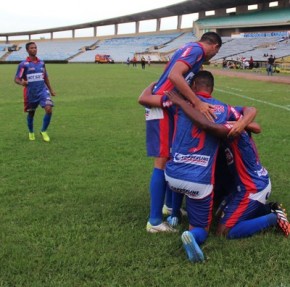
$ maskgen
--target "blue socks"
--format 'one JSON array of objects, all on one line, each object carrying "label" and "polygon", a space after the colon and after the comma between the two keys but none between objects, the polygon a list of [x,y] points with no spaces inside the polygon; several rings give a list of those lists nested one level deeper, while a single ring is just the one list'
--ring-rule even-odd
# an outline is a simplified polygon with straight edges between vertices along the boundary
[{"label": "blue socks", "polygon": [[277,224],[277,218],[276,214],[272,213],[266,215],[252,219],[243,221],[234,226],[229,232],[227,238],[230,239],[234,239],[248,237],[253,235],[271,226],[273,226]]},{"label": "blue socks", "polygon": [[27,115],[27,125],[30,133],[33,133],[34,132],[33,128],[33,124],[34,118],[32,117],[28,114]]},{"label": "blue socks", "polygon": [[150,211],[149,222],[153,225],[158,225],[162,223],[163,221],[162,207],[163,207],[166,189],[166,183],[165,179],[164,170],[160,169],[154,168],[151,178],[150,187]]},{"label": "blue socks", "polygon": [[199,245],[203,244],[206,240],[208,236],[208,232],[203,228],[199,227],[196,227],[189,231],[192,235],[193,235],[195,239],[197,244]]},{"label": "blue socks", "polygon": [[47,130],[48,127],[50,123],[52,114],[51,113],[49,114],[46,113],[43,118],[43,125],[41,130],[42,132]]},{"label": "blue socks", "polygon": [[172,208],[172,196],[173,192],[172,191],[168,185],[167,183],[166,190],[165,203],[168,208]]},{"label": "blue socks", "polygon": [[181,215],[180,208],[181,210],[184,194],[178,193],[176,192],[172,192],[172,217],[176,217],[180,218],[181,216]]}]

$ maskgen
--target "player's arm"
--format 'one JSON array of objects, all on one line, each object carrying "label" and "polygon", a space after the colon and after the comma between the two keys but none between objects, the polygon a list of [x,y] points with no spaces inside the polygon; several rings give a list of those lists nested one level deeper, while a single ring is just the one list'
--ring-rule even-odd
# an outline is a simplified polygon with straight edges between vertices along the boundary
[{"label": "player's arm", "polygon": [[[261,127],[258,123],[254,122],[250,122],[252,123],[249,123],[245,129],[246,131],[257,134],[261,133]],[[233,125],[235,124],[235,121],[231,121],[227,122],[228,124]]]},{"label": "player's arm", "polygon": [[200,111],[195,108],[187,101],[174,91],[169,91],[171,92],[165,92],[165,93],[171,102],[176,105],[180,107],[184,112],[195,124],[195,125],[203,130],[212,134],[219,137],[226,137],[228,134],[230,128],[227,124],[226,126],[209,121]]},{"label": "player's arm", "polygon": [[138,103],[146,107],[162,107],[161,100],[161,96],[159,95],[153,95],[152,92],[153,89],[155,84],[157,83],[153,82],[146,88],[145,88],[141,94],[138,99]]},{"label": "player's arm", "polygon": [[50,82],[48,76],[45,76],[44,79],[46,85],[49,90],[51,95],[54,96],[56,96],[56,94],[54,90],[52,88],[50,84]]},{"label": "player's arm", "polygon": [[19,85],[23,86],[27,86],[28,82],[27,81],[23,79],[24,69],[22,65],[22,63],[20,63],[17,70],[16,74],[14,78],[14,82]]},{"label": "player's arm", "polygon": [[207,103],[203,102],[199,99],[185,80],[183,75],[187,73],[188,71],[188,66],[184,63],[180,61],[177,61],[170,72],[168,77],[174,86],[178,89],[180,93],[186,97],[195,107],[197,109],[202,113],[211,121],[216,117],[213,111],[213,106]]},{"label": "player's arm", "polygon": [[255,118],[257,113],[257,109],[254,107],[245,107],[243,110],[243,116],[237,121],[236,121],[228,135],[230,137],[235,137],[241,134],[241,133]]},{"label": "player's arm", "polygon": [[256,134],[261,133],[261,127],[258,123],[254,122],[251,122],[246,128],[247,131],[251,132]]},{"label": "player's arm", "polygon": [[15,77],[14,80],[15,83],[22,86],[27,86],[28,82],[25,80],[21,78],[17,77]]}]

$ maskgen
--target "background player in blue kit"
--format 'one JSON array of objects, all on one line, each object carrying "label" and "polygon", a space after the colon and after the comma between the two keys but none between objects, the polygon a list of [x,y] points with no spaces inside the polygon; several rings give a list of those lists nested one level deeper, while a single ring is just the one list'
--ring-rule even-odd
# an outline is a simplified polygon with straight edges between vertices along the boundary
[{"label": "background player in blue kit", "polygon": [[[151,176],[150,187],[150,212],[149,219],[146,226],[146,230],[151,233],[174,231],[167,223],[163,221],[162,209],[165,197],[166,183],[164,175],[164,171],[165,165],[170,156],[170,152],[173,129],[173,120],[167,110],[155,107],[149,108],[146,109],[146,144],[148,156],[154,157],[154,168]],[[214,116],[211,110],[212,106],[208,103],[203,103],[195,94],[190,87],[192,83],[194,75],[201,69],[203,62],[210,59],[217,54],[222,44],[221,36],[213,32],[206,32],[198,42],[191,42],[186,44],[175,52],[160,78],[153,89],[153,95],[164,95],[164,91],[169,91],[175,88],[181,93],[185,95],[195,106],[199,110],[210,120]],[[143,104],[140,100],[139,104]]]},{"label": "background player in blue kit", "polygon": [[44,62],[37,57],[37,47],[35,42],[29,42],[26,44],[26,48],[28,55],[28,57],[18,65],[18,68],[15,77],[14,81],[19,85],[24,86],[24,111],[28,113],[27,116],[27,122],[29,133],[29,140],[35,140],[34,128],[33,124],[34,120],[35,111],[39,104],[45,110],[45,114],[43,118],[43,123],[42,128],[40,132],[42,136],[44,141],[49,142],[50,138],[46,132],[51,120],[53,103],[50,96],[55,96],[55,93],[51,87],[50,83]]}]

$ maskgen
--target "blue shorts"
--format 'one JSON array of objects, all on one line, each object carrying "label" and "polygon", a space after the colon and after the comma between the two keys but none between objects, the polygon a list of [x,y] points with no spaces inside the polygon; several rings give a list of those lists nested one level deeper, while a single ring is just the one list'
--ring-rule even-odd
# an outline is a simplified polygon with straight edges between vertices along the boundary
[{"label": "blue shorts", "polygon": [[24,93],[24,112],[35,111],[36,109],[39,105],[43,108],[46,106],[50,106],[53,107],[54,105],[54,104],[49,94],[47,94],[39,98],[39,100],[37,101],[30,102],[28,98]]},{"label": "blue shorts", "polygon": [[189,224],[194,227],[209,228],[212,220],[213,198],[213,191],[211,194],[204,198],[200,199],[193,199],[186,196],[186,208],[188,215]]},{"label": "blue shorts", "polygon": [[245,191],[236,192],[224,209],[221,218],[220,223],[225,225],[226,227],[231,228],[239,222],[257,217],[261,212],[271,192],[271,183],[270,180],[268,186],[264,190],[253,193]]},{"label": "blue shorts", "polygon": [[159,108],[153,108],[149,109],[146,109],[146,140],[147,156],[156,157],[163,157],[170,158],[170,153],[172,141],[173,131],[173,119],[166,110]]}]

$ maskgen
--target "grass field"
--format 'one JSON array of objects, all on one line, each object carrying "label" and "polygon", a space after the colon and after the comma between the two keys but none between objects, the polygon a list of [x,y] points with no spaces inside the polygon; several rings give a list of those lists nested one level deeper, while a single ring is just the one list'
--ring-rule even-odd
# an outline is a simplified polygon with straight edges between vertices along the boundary
[{"label": "grass field", "polygon": [[[71,64],[67,65],[47,64],[51,83],[56,92],[54,113],[49,130],[51,143],[44,143],[36,132],[36,142],[29,142],[22,102],[22,89],[13,82],[16,65],[0,65],[1,174],[0,187],[0,287],[20,287],[134,286],[196,286],[200,287],[247,286],[290,287],[290,241],[274,228],[251,238],[230,241],[214,236],[214,226],[206,243],[202,247],[207,260],[202,264],[190,264],[183,250],[179,234],[148,234],[145,230],[149,209],[149,181],[153,163],[152,159],[146,157],[144,111],[136,102],[141,91],[161,74],[163,66],[151,66],[144,70],[123,65]],[[262,133],[255,136],[262,162],[269,172],[272,180],[272,191],[271,200],[281,201],[290,211],[289,169],[289,155],[290,85],[268,83],[218,76],[216,80],[215,97],[234,105],[255,106],[259,112],[257,118],[263,129]],[[40,130],[43,111],[38,109],[35,120],[35,131]]]}]

